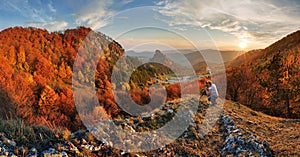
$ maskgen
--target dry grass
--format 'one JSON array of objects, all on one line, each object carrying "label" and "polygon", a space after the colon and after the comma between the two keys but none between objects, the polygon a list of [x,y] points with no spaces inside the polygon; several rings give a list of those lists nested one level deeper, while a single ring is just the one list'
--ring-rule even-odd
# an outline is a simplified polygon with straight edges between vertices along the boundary
[{"label": "dry grass", "polygon": [[[259,112],[254,111],[240,104],[226,100],[223,108],[223,112],[234,120],[237,127],[244,133],[248,132],[256,136],[260,141],[267,141],[272,149],[274,150],[275,156],[300,156],[300,120],[296,120],[272,117]],[[142,153],[137,153],[137,154],[149,156],[220,156],[222,148],[224,144],[224,136],[220,122],[217,122],[215,126],[203,137],[199,135],[199,128],[204,124],[209,123],[203,120],[208,110],[208,106],[202,103],[200,103],[197,115],[194,118],[195,122],[182,136],[172,143],[158,150]],[[46,146],[48,142],[55,142],[59,140],[51,130],[41,126],[29,126],[18,120],[12,120],[8,121],[1,121],[0,126],[0,132],[5,132],[9,138],[14,140],[19,144],[23,144],[28,147],[40,145],[40,149]],[[69,138],[70,132],[66,132],[61,138],[68,140]],[[120,151],[110,148],[108,148],[112,150],[112,154],[118,155]],[[94,140],[92,136],[86,136],[87,140]],[[81,152],[84,154],[89,152]],[[202,100],[206,99],[204,96]]]},{"label": "dry grass", "polygon": [[62,131],[51,129],[45,126],[41,125],[31,125],[27,124],[22,120],[18,119],[14,119],[6,120],[1,119],[0,122],[0,133],[4,133],[7,138],[12,140],[16,142],[17,146],[23,146],[27,148],[29,148],[34,147],[40,151],[45,149],[48,148],[51,143],[55,143],[58,142],[64,138],[68,138],[66,137],[69,136],[70,132],[66,131]]},{"label": "dry grass", "polygon": [[274,150],[275,156],[300,156],[300,120],[288,119],[280,118],[269,116],[260,112],[253,111],[247,107],[231,101],[226,101],[224,108],[224,113],[230,116],[235,122],[238,128],[242,128],[244,131],[249,132],[258,137],[262,140],[267,141],[272,149]]},{"label": "dry grass", "polygon": [[[300,156],[300,120],[296,120],[272,117],[267,115],[260,112],[255,111],[243,105],[230,101],[225,101],[223,108],[223,112],[234,120],[236,125],[241,131],[244,135],[248,132],[253,135],[256,136],[259,141],[267,141],[274,152],[275,156]],[[221,129],[223,128],[219,122],[212,128],[210,132],[203,137],[199,136],[199,130],[194,128],[199,128],[204,123],[203,118],[207,110],[207,106],[203,104],[199,105],[201,111],[194,117],[196,123],[194,127],[189,127],[188,133],[188,137],[180,137],[174,142],[161,149],[163,150],[159,154],[157,150],[146,153],[142,153],[141,155],[152,156],[213,156],[220,156],[224,143],[224,134]],[[201,100],[205,102],[206,98],[204,96]]]}]

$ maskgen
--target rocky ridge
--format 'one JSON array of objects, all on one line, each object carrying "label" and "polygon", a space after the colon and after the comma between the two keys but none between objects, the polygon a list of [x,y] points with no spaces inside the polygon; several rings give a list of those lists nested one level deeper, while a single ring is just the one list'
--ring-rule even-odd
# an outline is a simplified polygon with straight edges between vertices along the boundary
[{"label": "rocky ridge", "polygon": [[[0,134],[0,156],[10,156],[49,157],[85,156],[150,156],[154,155],[165,156],[171,155],[180,156],[202,156],[196,152],[179,150],[177,149],[181,145],[185,145],[187,146],[182,148],[193,148],[202,151],[205,146],[201,146],[196,142],[209,140],[218,138],[212,133],[202,137],[199,136],[199,127],[202,122],[198,122],[201,116],[205,115],[205,110],[211,106],[204,105],[200,100],[198,112],[202,110],[201,115],[196,115],[196,119],[175,143],[159,149],[146,153],[139,153],[133,154],[127,153],[121,150],[117,150],[109,146],[110,144],[104,139],[99,140],[95,138],[91,132],[95,132],[100,131],[96,128],[92,129],[89,131],[85,130],[74,132],[69,140],[53,144],[49,144],[49,148],[39,151],[35,148],[30,148],[26,149],[13,141],[13,140],[6,138],[7,137],[4,133]],[[229,116],[222,114],[217,122],[216,127],[221,136],[220,141],[213,141],[213,143],[220,146],[212,149],[219,149],[217,154],[215,153],[211,155],[229,156],[227,155],[240,156],[273,156],[273,152],[267,142],[261,140],[253,135],[249,132],[245,132],[242,128],[238,128],[233,120]],[[136,132],[149,129],[149,130],[158,128],[171,119],[176,113],[179,105],[178,100],[164,104],[160,109],[160,110],[148,116],[138,118],[134,117],[131,117],[123,119],[114,120],[114,123],[120,127],[129,131]],[[195,101],[195,98],[192,97],[185,100],[186,103],[191,103]]]}]

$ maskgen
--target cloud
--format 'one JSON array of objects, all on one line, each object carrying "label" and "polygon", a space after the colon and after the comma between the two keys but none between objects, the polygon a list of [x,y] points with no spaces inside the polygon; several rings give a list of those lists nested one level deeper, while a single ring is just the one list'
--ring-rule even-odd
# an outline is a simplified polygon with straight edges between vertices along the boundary
[{"label": "cloud", "polygon": [[133,2],[135,0],[121,0],[121,4],[124,5],[128,4]]},{"label": "cloud", "polygon": [[49,3],[48,6],[49,10],[54,13],[56,13],[56,9],[53,7],[52,3]]},{"label": "cloud", "polygon": [[31,20],[35,21],[44,22],[53,20],[52,15],[52,14],[56,12],[56,11],[52,5],[52,2],[46,4],[42,3],[39,1],[29,1],[27,0],[23,1],[13,0],[7,1],[9,0],[4,0],[2,4],[2,7],[0,7],[1,10],[8,10],[6,11],[14,12],[20,15],[24,18],[24,17]]},{"label": "cloud", "polygon": [[40,28],[46,29],[50,31],[58,31],[63,30],[67,28],[68,24],[66,21],[53,21],[51,22],[30,22],[26,23],[27,25],[28,26]]},{"label": "cloud", "polygon": [[83,25],[89,27],[96,30],[107,25],[111,21],[107,20],[107,19],[115,14],[117,8],[116,5],[123,6],[133,2],[133,0],[90,0],[92,1],[79,0],[75,2],[70,0],[64,1],[61,8],[55,8],[55,2],[51,0],[42,1],[28,0],[23,1],[15,0],[4,0],[0,6],[0,10],[3,10],[7,12],[14,12],[17,16],[22,17],[24,23],[28,26],[33,26],[50,29],[52,30],[50,31],[63,29],[67,26],[74,26]]},{"label": "cloud", "polygon": [[107,17],[112,16],[114,13],[114,11],[110,10],[109,7],[113,5],[113,1],[103,0],[94,0],[85,5],[84,7],[80,9],[78,13],[75,14],[76,21],[75,19],[75,21],[77,25],[86,25],[96,30],[102,27],[103,27],[109,23],[109,21],[107,21]]},{"label": "cloud", "polygon": [[[24,1],[12,0],[8,1],[3,1],[3,3],[2,7],[0,7],[1,10],[5,10],[19,14],[19,15],[25,20],[21,22],[24,22],[26,26],[30,26],[48,29],[48,30],[53,31],[61,30],[66,28],[65,27],[69,25],[66,21],[56,19],[57,11],[53,6],[51,0],[47,3],[43,3],[40,1],[32,1],[28,0]],[[35,21],[33,22],[26,22],[28,21]]]},{"label": "cloud", "polygon": [[218,30],[229,33],[244,41],[257,41],[268,42],[287,34],[299,29],[300,20],[299,16],[300,12],[292,12],[290,11],[299,9],[299,3],[289,3],[272,1],[266,0],[262,1],[240,0],[183,0],[165,0],[158,3],[156,4],[163,8],[158,9],[158,12],[170,18],[168,21],[169,25],[175,26],[178,25],[187,25],[195,27],[199,27],[208,28],[212,30]]},{"label": "cloud", "polygon": [[2,2],[1,0],[0,10],[11,11],[16,11],[21,12],[22,10],[17,6],[21,6],[23,5],[19,5],[25,2],[17,1],[13,1],[13,0],[11,1],[7,0],[3,0]]}]

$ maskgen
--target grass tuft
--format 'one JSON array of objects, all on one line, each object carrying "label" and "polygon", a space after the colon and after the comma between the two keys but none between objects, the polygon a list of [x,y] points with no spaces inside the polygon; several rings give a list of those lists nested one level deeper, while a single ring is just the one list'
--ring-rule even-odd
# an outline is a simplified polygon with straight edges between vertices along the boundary
[{"label": "grass tuft", "polygon": [[59,142],[61,138],[66,138],[68,133],[67,130],[65,134],[65,132],[61,132],[49,129],[48,127],[41,125],[32,125],[26,124],[23,120],[19,119],[12,119],[8,120],[1,120],[0,123],[0,132],[3,132],[7,138],[16,142],[17,146],[21,146],[29,148],[35,147],[37,150],[41,151],[45,149],[49,148],[49,145]]}]

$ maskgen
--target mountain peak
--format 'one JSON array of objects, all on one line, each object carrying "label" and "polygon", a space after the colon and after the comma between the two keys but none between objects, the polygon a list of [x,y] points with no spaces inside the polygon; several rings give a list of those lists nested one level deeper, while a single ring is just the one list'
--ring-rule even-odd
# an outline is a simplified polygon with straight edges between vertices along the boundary
[{"label": "mountain peak", "polygon": [[174,64],[172,60],[170,59],[164,54],[159,50],[156,50],[154,56],[149,60],[152,62],[156,62],[163,63],[168,65],[172,65]]}]

